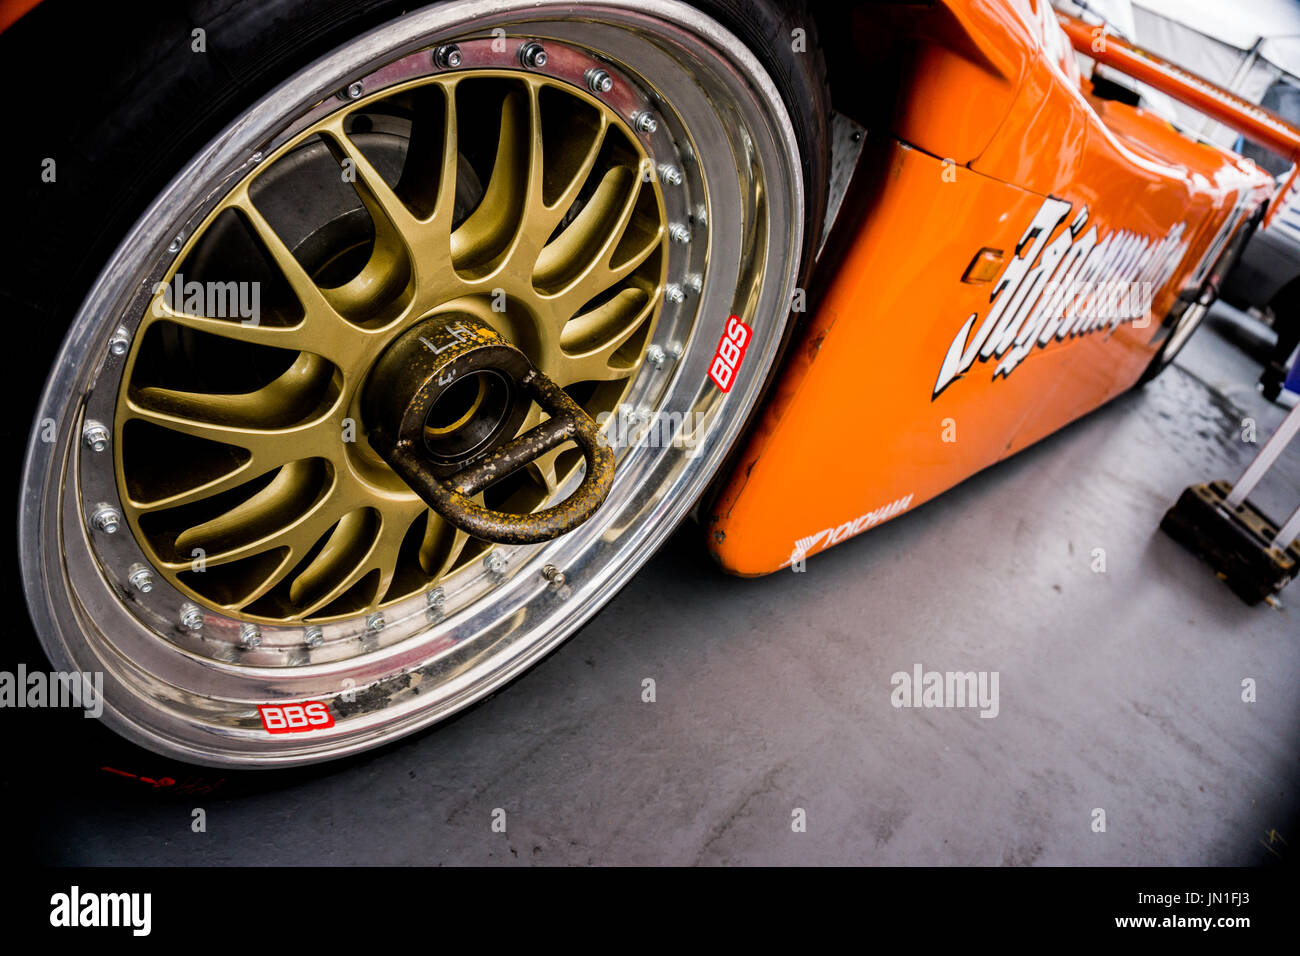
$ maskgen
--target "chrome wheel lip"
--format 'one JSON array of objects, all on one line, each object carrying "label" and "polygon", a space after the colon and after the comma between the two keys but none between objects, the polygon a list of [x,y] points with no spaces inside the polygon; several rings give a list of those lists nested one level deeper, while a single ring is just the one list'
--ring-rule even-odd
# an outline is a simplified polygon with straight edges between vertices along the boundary
[{"label": "chrome wheel lip", "polygon": [[1172,329],[1162,350],[1160,361],[1162,366],[1166,366],[1174,361],[1178,353],[1194,333],[1208,311],[1208,307],[1198,302],[1192,302],[1188,307]]},{"label": "chrome wheel lip", "polygon": [[[289,668],[257,668],[209,659],[171,645],[144,665],[125,650],[115,624],[128,625],[130,596],[100,580],[74,484],[58,485],[79,454],[80,401],[95,386],[95,372],[83,367],[86,355],[117,361],[107,347],[118,317],[142,305],[149,288],[122,288],[161,258],[180,230],[177,220],[198,221],[207,208],[194,209],[195,189],[207,185],[209,200],[261,158],[281,118],[330,95],[348,80],[472,27],[477,32],[505,22],[517,27],[577,11],[571,3],[473,2],[417,11],[368,33],[287,80],[213,140],[169,185],[123,240],[92,288],[69,330],[36,415],[61,423],[58,440],[46,445],[34,429],[24,470],[21,508],[19,538],[27,598],[40,638],[56,668],[105,671],[105,719],[114,729],[145,747],[190,761],[217,766],[268,767],[309,763],[354,753],[428,726],[497,689],[544,656],[596,612],[665,539],[702,491],[755,402],[780,343],[802,246],[803,189],[796,142],[780,96],[756,59],[730,33],[704,14],[673,0],[591,0],[601,22],[580,24],[583,44],[606,50],[593,36],[640,28],[672,44],[676,54],[708,57],[716,78],[751,98],[735,104],[752,122],[748,132],[763,142],[736,143],[748,161],[781,167],[763,171],[769,196],[766,228],[785,273],[774,280],[764,273],[747,290],[761,325],[730,394],[715,403],[717,423],[691,455],[702,466],[686,469],[683,449],[635,449],[645,463],[636,488],[618,513],[592,519],[594,535],[580,530],[548,545],[513,550],[516,586],[510,607],[475,600],[434,623],[358,667],[355,662],[312,662]],[[260,701],[337,700],[344,675],[379,703],[347,713],[331,731],[274,739],[262,732],[254,705]],[[742,290],[706,282],[698,331],[715,339]],[[706,390],[713,342],[686,353],[672,372],[673,383],[698,382]],[[245,692],[212,699],[185,689],[181,674],[245,683]],[[743,249],[725,250],[712,227],[708,232],[709,270],[745,262]],[[438,681],[436,704],[415,700],[408,687],[415,678]],[[716,143],[696,143],[706,181],[717,172]],[[553,590],[539,572],[545,564],[565,569],[569,584]],[[243,701],[250,718],[231,723],[231,704]],[[741,223],[737,243],[750,239],[760,224]],[[457,656],[479,644],[476,663]],[[457,633],[466,637],[452,646],[434,647]],[[42,542],[60,542],[55,555],[42,548]],[[639,531],[617,533],[617,522]]]}]

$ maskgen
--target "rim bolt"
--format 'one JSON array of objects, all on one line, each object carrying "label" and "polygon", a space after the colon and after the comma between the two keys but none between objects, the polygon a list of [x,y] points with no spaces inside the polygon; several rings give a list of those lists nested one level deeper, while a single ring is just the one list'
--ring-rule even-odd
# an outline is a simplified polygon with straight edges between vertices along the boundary
[{"label": "rim bolt", "polygon": [[318,626],[313,625],[305,629],[304,640],[308,647],[319,647],[323,642],[323,630]]},{"label": "rim bolt", "polygon": [[647,349],[645,358],[648,363],[656,368],[662,368],[666,361],[667,357],[662,347],[656,345],[652,345]]},{"label": "rim bolt", "polygon": [[171,242],[168,247],[168,252],[172,254],[179,252],[183,244],[182,236],[178,235]]},{"label": "rim bolt", "polygon": [[613,87],[613,80],[605,70],[597,68],[593,68],[586,71],[585,77],[589,88],[593,93],[602,94],[609,93]]},{"label": "rim bolt", "polygon": [[653,115],[647,111],[642,111],[634,114],[633,119],[637,130],[649,134],[653,134],[657,129],[657,122]]},{"label": "rim bolt", "polygon": [[369,632],[377,632],[381,630],[385,627],[385,620],[384,615],[380,612],[374,612],[367,616],[366,621],[366,630]]},{"label": "rim bolt", "polygon": [[668,349],[668,354],[675,360],[680,358],[683,353],[683,347],[681,343],[677,342],[673,342]]},{"label": "rim bolt", "polygon": [[703,205],[701,205],[696,208],[694,218],[702,226],[706,226],[708,222],[708,217],[707,208]]},{"label": "rim bolt", "polygon": [[116,356],[124,355],[128,350],[130,343],[130,336],[127,330],[123,327],[119,326],[115,331],[109,342],[109,349],[111,353]]},{"label": "rim bolt", "polygon": [[240,640],[242,645],[246,647],[253,648],[258,647],[261,643],[261,631],[258,625],[250,623],[243,623],[240,628]]},{"label": "rim bolt", "polygon": [[673,283],[669,283],[665,289],[665,296],[671,303],[679,304],[685,301],[686,296],[684,291],[680,285]]},{"label": "rim bolt", "polygon": [[545,66],[548,59],[547,54],[542,44],[534,41],[523,44],[519,50],[519,58],[522,65],[527,68],[538,69]]},{"label": "rim bolt", "polygon": [[697,294],[702,291],[703,283],[703,276],[699,273],[692,273],[687,278],[687,283],[688,287]]},{"label": "rim bolt", "polygon": [[107,448],[109,440],[109,433],[106,427],[98,421],[91,420],[86,422],[83,431],[83,439],[86,445],[93,451],[97,453],[102,452]]},{"label": "rim bolt", "polygon": [[114,508],[107,505],[100,505],[91,517],[92,525],[98,530],[107,534],[113,534],[119,529],[122,515]]},{"label": "rim bolt", "polygon": [[150,593],[154,586],[154,579],[151,571],[143,565],[137,564],[131,567],[128,572],[128,582],[133,588],[141,593]]},{"label": "rim bolt", "polygon": [[428,592],[426,598],[428,606],[432,608],[441,608],[445,603],[445,593],[441,587],[436,587]]},{"label": "rim bolt", "polygon": [[339,99],[346,100],[354,100],[358,99],[362,96],[364,89],[362,82],[358,81],[354,81],[348,85],[345,89],[340,91],[337,95]]},{"label": "rim bolt", "polygon": [[691,236],[690,229],[685,225],[681,223],[673,223],[670,227],[669,232],[670,238],[675,242],[683,244],[688,244],[691,240]]},{"label": "rim bolt", "polygon": [[483,561],[484,566],[491,574],[499,574],[503,572],[506,564],[505,560],[495,549],[486,555]]},{"label": "rim bolt", "polygon": [[564,573],[554,566],[548,564],[542,569],[541,574],[549,583],[551,587],[556,588],[562,587],[566,581]]},{"label": "rim bolt", "polygon": [[460,67],[463,61],[462,52],[457,44],[447,44],[435,48],[433,59],[436,65],[444,69]]},{"label": "rim bolt", "polygon": [[661,164],[659,168],[660,179],[665,185],[676,186],[682,185],[683,177],[679,168],[670,164]]},{"label": "rim bolt", "polygon": [[201,609],[197,606],[193,604],[183,604],[181,610],[179,620],[180,624],[183,628],[192,632],[196,632],[201,631],[204,625],[204,619]]}]

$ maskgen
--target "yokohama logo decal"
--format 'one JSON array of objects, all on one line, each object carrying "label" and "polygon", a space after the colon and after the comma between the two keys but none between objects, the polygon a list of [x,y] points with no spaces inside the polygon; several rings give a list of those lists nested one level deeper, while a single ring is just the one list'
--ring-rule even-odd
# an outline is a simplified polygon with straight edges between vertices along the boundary
[{"label": "yokohama logo decal", "polygon": [[334,726],[334,719],[326,703],[319,701],[308,701],[297,703],[274,705],[260,705],[258,708],[264,728],[268,733],[275,734],[305,732],[322,729]]},{"label": "yokohama logo decal", "polygon": [[795,542],[790,558],[780,566],[785,567],[806,557],[815,549],[820,550],[831,547],[876,525],[892,519],[906,510],[910,505],[914,496],[909,494],[904,497],[870,511],[852,520],[843,523],[837,527],[824,529],[812,535],[802,538]]},{"label": "yokohama logo decal", "polygon": [[1148,313],[1155,292],[1165,285],[1185,256],[1189,244],[1182,240],[1186,223],[1175,224],[1164,238],[1154,239],[1126,231],[1113,232],[1100,239],[1096,225],[1084,231],[1090,214],[1086,205],[1049,243],[1049,237],[1064,224],[1072,204],[1048,198],[1016,245],[1015,254],[995,283],[990,299],[991,307],[975,332],[971,334],[979,313],[972,313],[953,339],[939,372],[932,399],[969,370],[975,361],[1001,357],[992,378],[1009,375],[1027,355],[1053,341],[1113,329]]}]

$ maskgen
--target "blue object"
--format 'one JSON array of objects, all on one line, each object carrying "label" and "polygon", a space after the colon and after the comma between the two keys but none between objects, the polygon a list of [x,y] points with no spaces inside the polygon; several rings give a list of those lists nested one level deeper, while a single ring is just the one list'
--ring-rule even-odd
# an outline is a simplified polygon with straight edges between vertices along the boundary
[{"label": "blue object", "polygon": [[1293,360],[1289,371],[1283,385],[1284,388],[1294,393],[1300,393],[1300,360]]}]

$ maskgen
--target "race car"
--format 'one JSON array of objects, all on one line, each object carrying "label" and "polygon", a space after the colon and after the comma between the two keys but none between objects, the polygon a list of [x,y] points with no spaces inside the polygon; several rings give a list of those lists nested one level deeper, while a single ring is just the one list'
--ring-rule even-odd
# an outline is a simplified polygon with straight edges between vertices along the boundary
[{"label": "race car", "polygon": [[1093,86],[1076,57],[1127,71],[1296,159],[1300,132],[1268,113],[1039,0],[943,0],[816,7],[794,0],[449,0],[412,10],[390,0],[106,4],[23,0],[2,6],[0,55],[11,95],[11,249],[0,286],[11,329],[23,329],[10,375],[22,461],[12,468],[19,503],[16,574],[50,670],[102,681],[102,723],[150,751],[198,765],[264,769],[323,761],[366,750],[436,723],[507,684],[588,621],[685,519],[720,567],[739,576],[804,570],[815,553],[897,517],[1160,372],[1191,334],[1276,188],[1267,172]]}]

